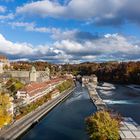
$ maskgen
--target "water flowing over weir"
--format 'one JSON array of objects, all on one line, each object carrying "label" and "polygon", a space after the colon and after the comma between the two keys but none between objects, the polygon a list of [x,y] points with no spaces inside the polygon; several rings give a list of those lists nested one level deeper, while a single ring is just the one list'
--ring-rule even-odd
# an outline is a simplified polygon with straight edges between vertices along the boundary
[{"label": "water flowing over weir", "polygon": [[88,138],[88,136],[85,129],[85,118],[90,115],[96,111],[96,107],[94,105],[91,101],[89,97],[87,89],[82,87],[78,82],[76,88],[73,92],[71,96],[61,103],[54,109],[42,120],[33,128],[26,134],[20,139],[25,140],[71,140],[87,140]]},{"label": "water flowing over weir", "polygon": [[119,112],[124,117],[130,117],[140,125],[140,110],[139,112],[140,104],[140,92],[132,89],[124,85],[113,85],[109,88],[111,89],[104,89],[104,88],[102,85],[101,87],[97,89],[97,91],[99,95],[107,105],[109,108]]}]

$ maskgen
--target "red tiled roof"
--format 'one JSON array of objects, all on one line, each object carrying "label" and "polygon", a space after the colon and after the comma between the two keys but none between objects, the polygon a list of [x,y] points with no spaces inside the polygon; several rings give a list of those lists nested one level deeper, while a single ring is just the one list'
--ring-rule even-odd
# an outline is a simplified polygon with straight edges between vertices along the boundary
[{"label": "red tiled roof", "polygon": [[55,94],[60,92],[58,91],[60,90],[56,89],[52,91],[51,94]]},{"label": "red tiled roof", "polygon": [[8,58],[7,57],[3,55],[0,55],[0,60],[4,60]]},{"label": "red tiled roof", "polygon": [[36,82],[31,83],[27,85],[22,89],[19,91],[24,91],[30,95],[28,96],[33,96],[39,92],[40,92],[50,87],[50,85],[53,85],[59,82],[65,80],[61,78],[57,78],[50,80],[50,81],[38,83]]}]

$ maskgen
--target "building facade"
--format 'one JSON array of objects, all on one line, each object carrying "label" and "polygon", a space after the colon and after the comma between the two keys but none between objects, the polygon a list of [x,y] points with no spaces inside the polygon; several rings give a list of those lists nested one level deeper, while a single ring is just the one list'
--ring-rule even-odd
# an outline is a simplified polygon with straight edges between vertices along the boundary
[{"label": "building facade", "polygon": [[18,91],[17,92],[16,97],[17,95],[17,99],[22,99],[23,101],[23,105],[25,105],[30,104],[30,103],[35,101],[40,98],[54,90],[56,87],[57,86],[65,81],[65,79],[64,79],[56,78],[58,79],[53,79],[49,81],[45,82],[38,83],[36,82],[31,83],[27,85],[22,89]]},{"label": "building facade", "polygon": [[82,79],[82,86],[84,86],[84,85],[89,83],[90,82],[94,83],[94,85],[97,85],[98,81],[97,76],[96,75],[93,75],[89,76],[83,76]]},{"label": "building facade", "polygon": [[3,74],[4,73],[4,69],[8,69],[10,67],[10,63],[6,56],[0,55],[0,74]]},{"label": "building facade", "polygon": [[42,82],[50,80],[50,76],[51,78],[50,73],[50,69],[48,67],[44,70],[46,71],[37,71],[35,67],[33,65],[30,71],[8,71],[8,72],[12,77],[17,79],[23,83],[27,84],[25,83],[36,82]]},{"label": "building facade", "polygon": [[6,67],[4,66],[10,67],[10,62],[6,56],[2,55],[0,55],[0,62],[3,63],[4,67]]}]

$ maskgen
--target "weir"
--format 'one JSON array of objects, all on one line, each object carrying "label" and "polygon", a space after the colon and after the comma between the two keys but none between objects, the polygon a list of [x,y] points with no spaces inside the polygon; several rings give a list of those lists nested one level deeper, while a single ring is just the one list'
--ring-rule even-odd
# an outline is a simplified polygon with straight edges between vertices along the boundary
[{"label": "weir", "polygon": [[[123,117],[121,123],[120,131],[119,131],[121,139],[124,140],[140,140],[140,127],[132,118],[128,117]],[[107,106],[102,99],[101,99],[96,90],[96,85],[97,87],[96,83],[92,82],[89,82],[84,85],[87,87],[89,95],[92,101],[95,105],[97,109],[97,111],[103,110],[107,109]]]},{"label": "weir", "polygon": [[92,101],[95,105],[98,111],[101,110],[103,110],[107,108],[106,104],[104,102],[100,97],[97,92],[94,84],[93,83],[89,83],[87,84],[86,85],[86,86],[88,90],[89,95]]}]

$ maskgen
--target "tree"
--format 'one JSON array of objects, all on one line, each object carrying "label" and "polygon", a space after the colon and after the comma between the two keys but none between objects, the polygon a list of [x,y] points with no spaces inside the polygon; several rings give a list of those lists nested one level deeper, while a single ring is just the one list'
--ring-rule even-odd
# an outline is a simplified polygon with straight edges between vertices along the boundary
[{"label": "tree", "polygon": [[119,138],[119,122],[116,118],[112,118],[110,114],[106,111],[100,111],[91,116],[86,119],[87,128],[88,134],[89,132],[90,138],[92,140],[118,140]]},{"label": "tree", "polygon": [[0,94],[0,128],[1,128],[5,125],[9,124],[11,122],[12,118],[12,117],[8,112],[9,107],[10,109],[10,98],[7,94],[1,93]]}]

